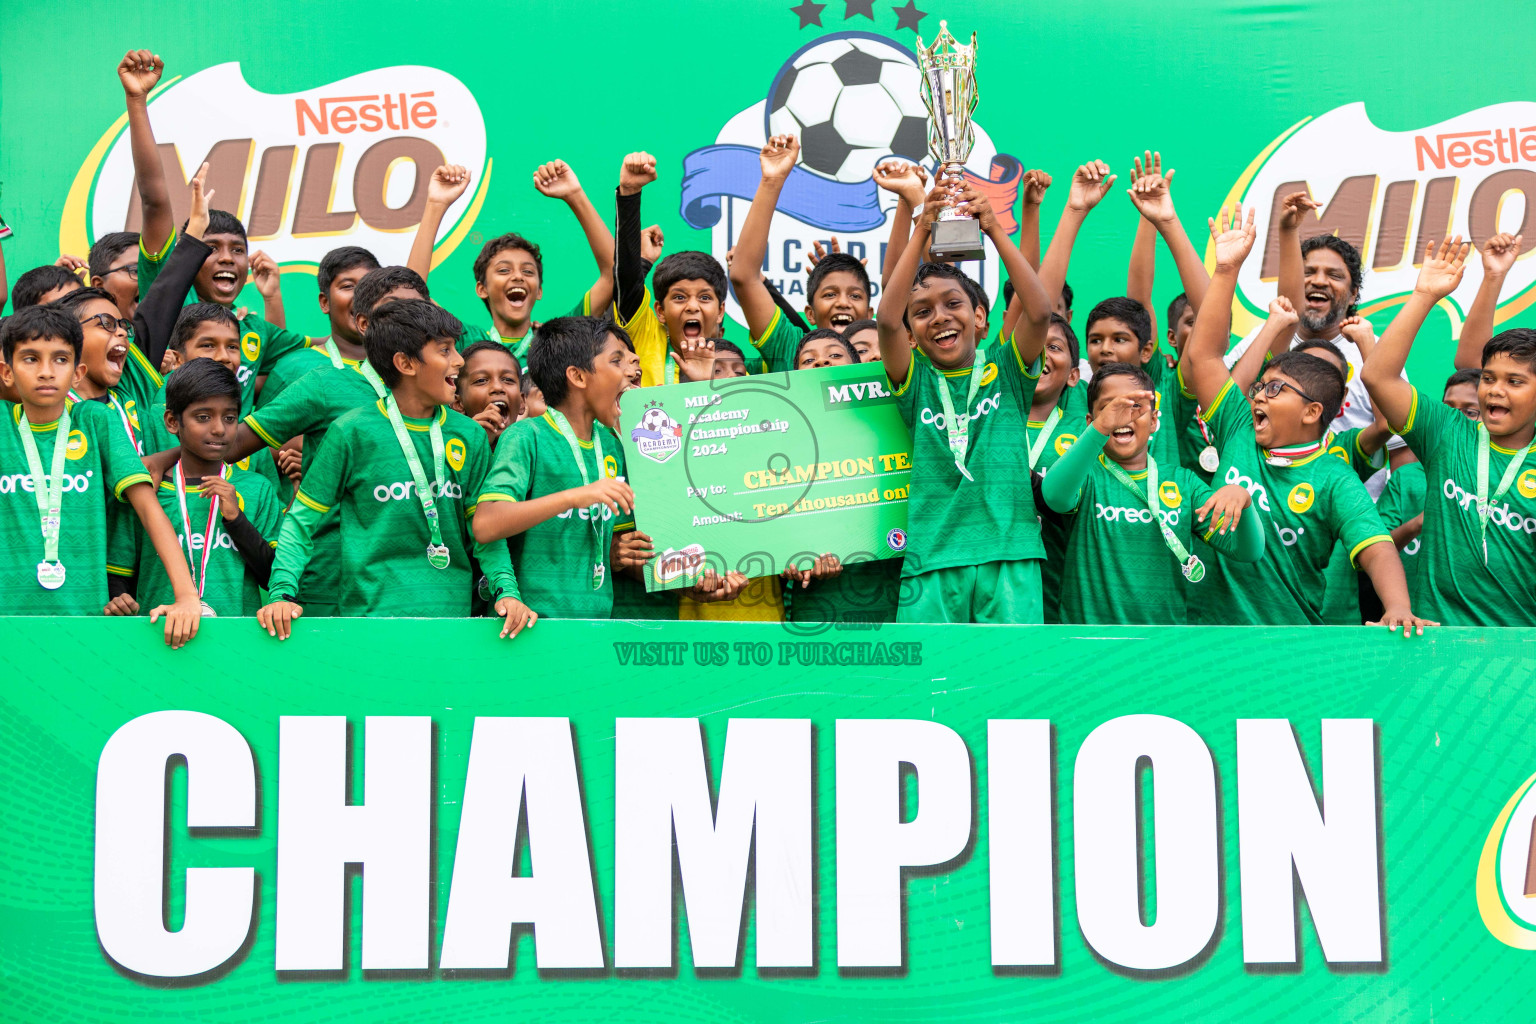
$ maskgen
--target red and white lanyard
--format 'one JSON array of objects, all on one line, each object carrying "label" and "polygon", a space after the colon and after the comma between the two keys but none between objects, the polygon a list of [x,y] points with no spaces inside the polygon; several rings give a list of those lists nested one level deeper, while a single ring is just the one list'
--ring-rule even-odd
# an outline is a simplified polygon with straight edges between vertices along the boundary
[{"label": "red and white lanyard", "polygon": [[[203,536],[202,554],[195,580],[201,601],[205,589],[208,560],[215,544],[220,502],[219,495],[211,496],[208,519]],[[187,504],[185,478],[179,460],[174,469],[174,480],[184,528],[184,536],[189,558],[189,566],[199,561],[193,548],[190,517]],[[219,479],[226,479],[229,471],[228,466],[220,466]]]}]

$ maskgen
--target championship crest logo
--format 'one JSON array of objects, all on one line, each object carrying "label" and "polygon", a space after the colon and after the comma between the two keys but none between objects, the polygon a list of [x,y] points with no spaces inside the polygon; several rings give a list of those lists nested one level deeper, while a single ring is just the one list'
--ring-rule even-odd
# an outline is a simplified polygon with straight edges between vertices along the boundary
[{"label": "championship crest logo", "polygon": [[658,463],[664,463],[682,448],[682,426],[671,418],[658,402],[651,402],[646,405],[639,422],[630,432],[630,436],[640,454]]}]

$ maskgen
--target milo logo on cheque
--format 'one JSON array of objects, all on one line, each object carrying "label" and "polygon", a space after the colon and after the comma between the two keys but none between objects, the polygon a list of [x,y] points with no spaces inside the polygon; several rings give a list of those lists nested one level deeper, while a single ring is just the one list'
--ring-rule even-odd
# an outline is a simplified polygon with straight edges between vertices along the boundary
[{"label": "milo logo on cheque", "polygon": [[[242,219],[252,243],[283,263],[314,263],[343,240],[372,249],[385,263],[403,262],[424,208],[431,171],[449,160],[469,167],[477,187],[460,198],[444,221],[437,240],[450,250],[466,235],[483,200],[490,175],[484,119],[472,93],[455,77],[440,69],[413,65],[382,68],[290,93],[264,93],[247,84],[238,61],[202,69],[184,78],[168,77],[151,99],[149,110],[178,225],[189,215],[190,199],[184,185],[204,161],[209,164],[208,188],[217,193],[215,205]],[[142,220],[128,135],[121,119],[102,135],[76,174],[61,221],[61,251],[84,254],[93,239],[115,230],[140,230]]]},{"label": "milo logo on cheque", "polygon": [[669,548],[656,557],[651,568],[657,583],[667,583],[686,576],[691,577],[701,574],[705,568],[706,551],[702,545],[695,543],[678,550]]}]

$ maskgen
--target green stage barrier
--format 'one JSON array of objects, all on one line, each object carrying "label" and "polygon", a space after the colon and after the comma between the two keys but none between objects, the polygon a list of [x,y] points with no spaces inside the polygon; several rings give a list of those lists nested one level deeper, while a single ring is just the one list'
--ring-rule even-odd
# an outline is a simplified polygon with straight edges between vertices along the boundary
[{"label": "green stage barrier", "polygon": [[208,621],[192,645],[173,653],[146,622],[5,619],[0,626],[8,673],[0,704],[4,829],[0,834],[0,997],[11,1020],[381,1021],[620,1020],[801,1021],[1524,1020],[1535,993],[1536,903],[1530,900],[1536,769],[1529,630],[1444,630],[1409,640],[1369,629],[1123,629],[1059,627],[894,627],[802,635],[768,625],[546,621],[510,643],[487,621],[301,621],[292,640],[276,642],[249,621]]}]

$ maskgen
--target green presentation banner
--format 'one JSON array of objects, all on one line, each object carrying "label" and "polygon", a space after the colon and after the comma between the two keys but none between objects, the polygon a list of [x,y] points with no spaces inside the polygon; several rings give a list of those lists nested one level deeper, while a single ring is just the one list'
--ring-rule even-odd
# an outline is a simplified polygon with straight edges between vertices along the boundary
[{"label": "green presentation banner", "polygon": [[0,997],[7,1019],[200,1022],[623,1021],[1501,1021],[1526,1019],[1536,993],[1536,900],[1531,899],[1536,733],[1531,727],[1531,630],[1443,630],[1413,640],[1370,630],[900,626],[799,638],[774,625],[545,621],[512,642],[498,641],[494,621],[305,620],[281,643],[246,621],[208,621],[192,645],[173,653],[145,622],[2,620],[8,674],[0,702],[1,835]]},{"label": "green presentation banner", "polygon": [[658,553],[648,566],[646,580],[650,591],[691,586],[706,568],[743,571],[750,576],[774,575],[790,567],[807,568],[819,555],[834,553],[846,564],[900,556],[905,549],[910,437],[883,369],[878,362],[630,390],[621,397],[620,431],[640,529],[651,537]]}]

